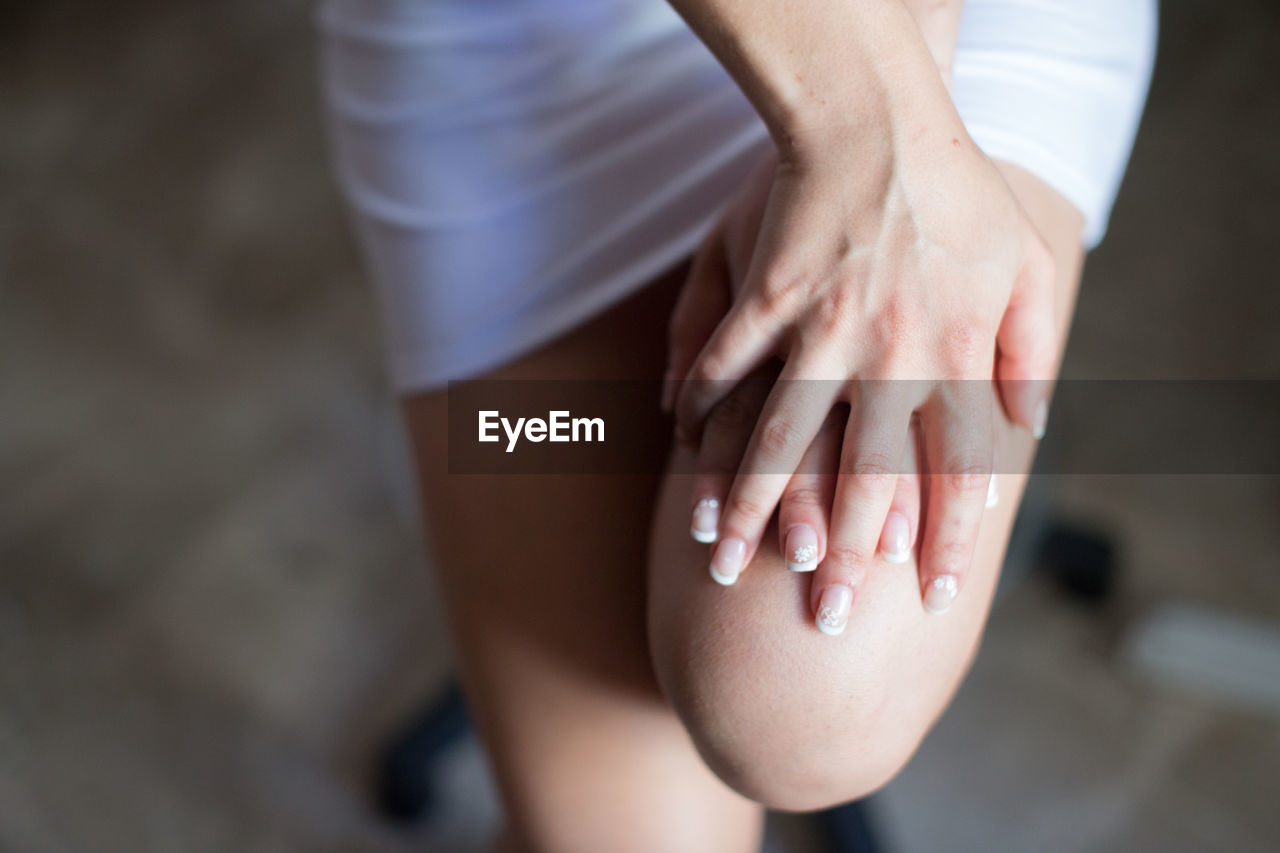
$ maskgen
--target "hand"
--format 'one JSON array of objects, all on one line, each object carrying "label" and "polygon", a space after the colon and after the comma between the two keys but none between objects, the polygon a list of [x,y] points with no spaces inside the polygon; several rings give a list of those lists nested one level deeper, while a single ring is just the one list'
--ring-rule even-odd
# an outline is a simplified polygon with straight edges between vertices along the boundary
[{"label": "hand", "polygon": [[[690,280],[703,281],[705,286],[684,288],[673,316],[672,340],[704,342],[730,307],[747,274],[778,160],[771,151],[755,168],[725,213],[704,239],[693,262]],[[719,516],[761,411],[782,364],[774,360],[738,384],[713,408],[699,442],[691,515],[691,536],[702,543],[714,543],[718,536]],[[814,572],[825,555],[828,525],[835,486],[842,424],[835,409],[827,419],[786,488],[779,503],[779,550],[791,571]],[[879,551],[888,563],[904,563],[912,559],[920,513],[919,430],[913,429],[902,461],[891,506],[880,538]],[[838,634],[847,619],[847,609],[828,607],[819,628]],[[736,582],[737,574],[721,572],[712,564],[711,577],[724,586]],[[678,385],[669,382],[664,389],[664,408],[671,408]],[[813,607],[815,619],[821,610],[821,585],[815,585]],[[683,323],[683,336],[676,337],[677,324]],[[832,628],[832,619],[839,619],[840,629]]]},{"label": "hand", "polygon": [[[923,594],[936,605],[948,602],[963,582],[990,482],[992,425],[983,388],[995,369],[1009,416],[1036,431],[1043,422],[1047,384],[1024,381],[1052,376],[1055,356],[1051,258],[999,175],[953,117],[903,139],[872,130],[836,144],[830,135],[801,139],[780,158],[773,176],[761,169],[704,244],[673,319],[670,378],[688,377],[674,403],[686,437],[695,437],[706,414],[727,388],[771,355],[785,358],[781,379],[768,397],[747,448],[743,469],[727,492],[715,559],[745,565],[757,548],[765,523],[834,404],[850,403],[823,571],[835,583],[854,587],[874,556],[893,496],[912,412],[919,414],[930,484],[921,565]],[[757,240],[748,269],[740,279],[730,273],[731,262],[742,268],[742,244],[755,218],[748,206],[764,197]]]},{"label": "hand", "polygon": [[[715,542],[719,508],[741,463],[755,425],[781,364],[775,359],[739,383],[711,410],[697,452],[696,473],[691,492],[697,501],[690,507],[693,537],[699,542]],[[800,572],[813,571],[823,559],[846,413],[836,408],[824,423],[780,498],[777,529],[779,547],[790,570]],[[879,552],[887,563],[904,564],[912,559],[921,506],[922,479],[918,474],[920,447],[918,426],[913,423],[896,481],[888,516],[879,540]],[[840,634],[848,623],[853,593],[846,586],[826,584],[823,571],[816,572],[809,596],[812,618],[823,633]],[[724,586],[737,582],[739,569],[725,563],[726,554],[720,553],[710,565],[711,577]]]}]

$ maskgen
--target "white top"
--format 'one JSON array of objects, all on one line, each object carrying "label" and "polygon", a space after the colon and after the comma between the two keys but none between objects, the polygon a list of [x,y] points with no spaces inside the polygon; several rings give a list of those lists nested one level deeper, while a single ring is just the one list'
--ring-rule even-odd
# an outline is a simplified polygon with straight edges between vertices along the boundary
[{"label": "white top", "polygon": [[[379,296],[394,386],[404,393],[478,375],[547,342],[628,295],[691,252],[770,143],[765,127],[731,78],[665,1],[652,0],[321,0],[317,11],[333,156]],[[1155,0],[966,0],[956,52],[951,93],[969,132],[989,156],[1027,168],[1071,200],[1086,216],[1085,245],[1101,239],[1141,113],[1154,54]]]}]

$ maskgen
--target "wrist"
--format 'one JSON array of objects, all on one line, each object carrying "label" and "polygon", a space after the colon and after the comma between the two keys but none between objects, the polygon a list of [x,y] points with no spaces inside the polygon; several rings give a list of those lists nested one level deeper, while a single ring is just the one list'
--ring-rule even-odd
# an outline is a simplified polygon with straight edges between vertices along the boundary
[{"label": "wrist", "polygon": [[739,0],[670,0],[674,6],[732,76],[765,122],[782,156],[788,158],[798,145],[837,143],[853,128],[876,128],[881,138],[895,138],[918,132],[922,118],[935,123],[951,102],[921,30],[904,0],[789,0],[785,2],[743,3]]},{"label": "wrist", "polygon": [[834,113],[800,111],[790,114],[786,123],[770,129],[780,164],[804,165],[857,158],[860,172],[874,172],[879,164],[890,165],[900,158],[970,145],[969,136],[948,94],[942,77],[930,66],[931,74],[915,84],[904,83],[901,78],[884,89],[865,88],[856,104]]},{"label": "wrist", "polygon": [[850,144],[850,140],[872,136],[894,144],[919,137],[921,130],[935,129],[949,138],[963,128],[937,64],[909,10],[900,0],[858,3],[857,25],[848,28],[849,38],[842,38],[829,61],[822,61],[820,52],[800,60],[775,63],[761,62],[760,69],[762,97],[756,105],[778,148],[780,158],[788,160]]}]

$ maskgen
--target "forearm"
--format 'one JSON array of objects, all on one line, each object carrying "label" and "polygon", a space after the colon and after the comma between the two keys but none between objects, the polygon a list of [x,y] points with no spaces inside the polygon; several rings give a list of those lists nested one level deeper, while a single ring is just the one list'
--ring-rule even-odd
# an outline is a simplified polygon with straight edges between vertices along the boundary
[{"label": "forearm", "polygon": [[[877,124],[893,133],[909,126],[914,133],[920,123],[911,117],[936,113],[936,107],[950,104],[934,59],[910,8],[900,0],[798,0],[786,3],[743,3],[738,0],[670,0],[671,4],[726,68],[758,111],[783,152],[798,138],[817,132]],[[933,11],[926,14],[930,29],[943,29],[934,25]]]},{"label": "forearm", "polygon": [[950,87],[952,66],[964,0],[903,0],[904,5],[908,8],[914,18],[933,57],[938,70],[946,85]]}]

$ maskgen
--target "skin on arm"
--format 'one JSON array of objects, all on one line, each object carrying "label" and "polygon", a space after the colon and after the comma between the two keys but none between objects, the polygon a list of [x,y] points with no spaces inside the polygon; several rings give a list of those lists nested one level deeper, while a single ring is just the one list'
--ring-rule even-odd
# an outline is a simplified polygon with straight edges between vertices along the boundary
[{"label": "skin on arm", "polygon": [[945,85],[950,89],[953,60],[964,0],[903,0],[904,5],[910,10],[933,57]]},{"label": "skin on arm", "polygon": [[[800,810],[820,808],[869,793],[887,782],[908,759],[952,696],[977,647],[1026,477],[1018,473],[997,474],[1001,502],[982,517],[968,589],[943,620],[927,616],[921,605],[914,558],[899,565],[878,558],[865,579],[846,629],[837,637],[825,636],[815,627],[810,610],[808,576],[789,571],[774,549],[761,549],[734,587],[717,586],[705,573],[705,549],[685,534],[691,476],[667,475],[660,494],[650,539],[648,635],[658,681],[710,767],[732,788],[771,807]],[[1057,273],[1055,351],[1060,354],[1074,303],[1082,259],[1080,213],[1045,183],[1017,167],[999,164],[1000,171],[1051,246]],[[998,429],[1001,471],[1027,471],[1036,445],[1030,434],[1001,416]],[[688,470],[690,448],[677,447],[674,470]]]},{"label": "skin on arm", "polygon": [[912,11],[923,11],[917,1],[914,10],[901,0],[799,0],[785,4],[741,3],[736,0],[668,0],[734,78],[761,117],[782,150],[795,140],[793,134],[804,134],[816,127],[849,127],[865,116],[888,116],[890,107],[913,107],[917,90],[940,84],[936,68]]}]

